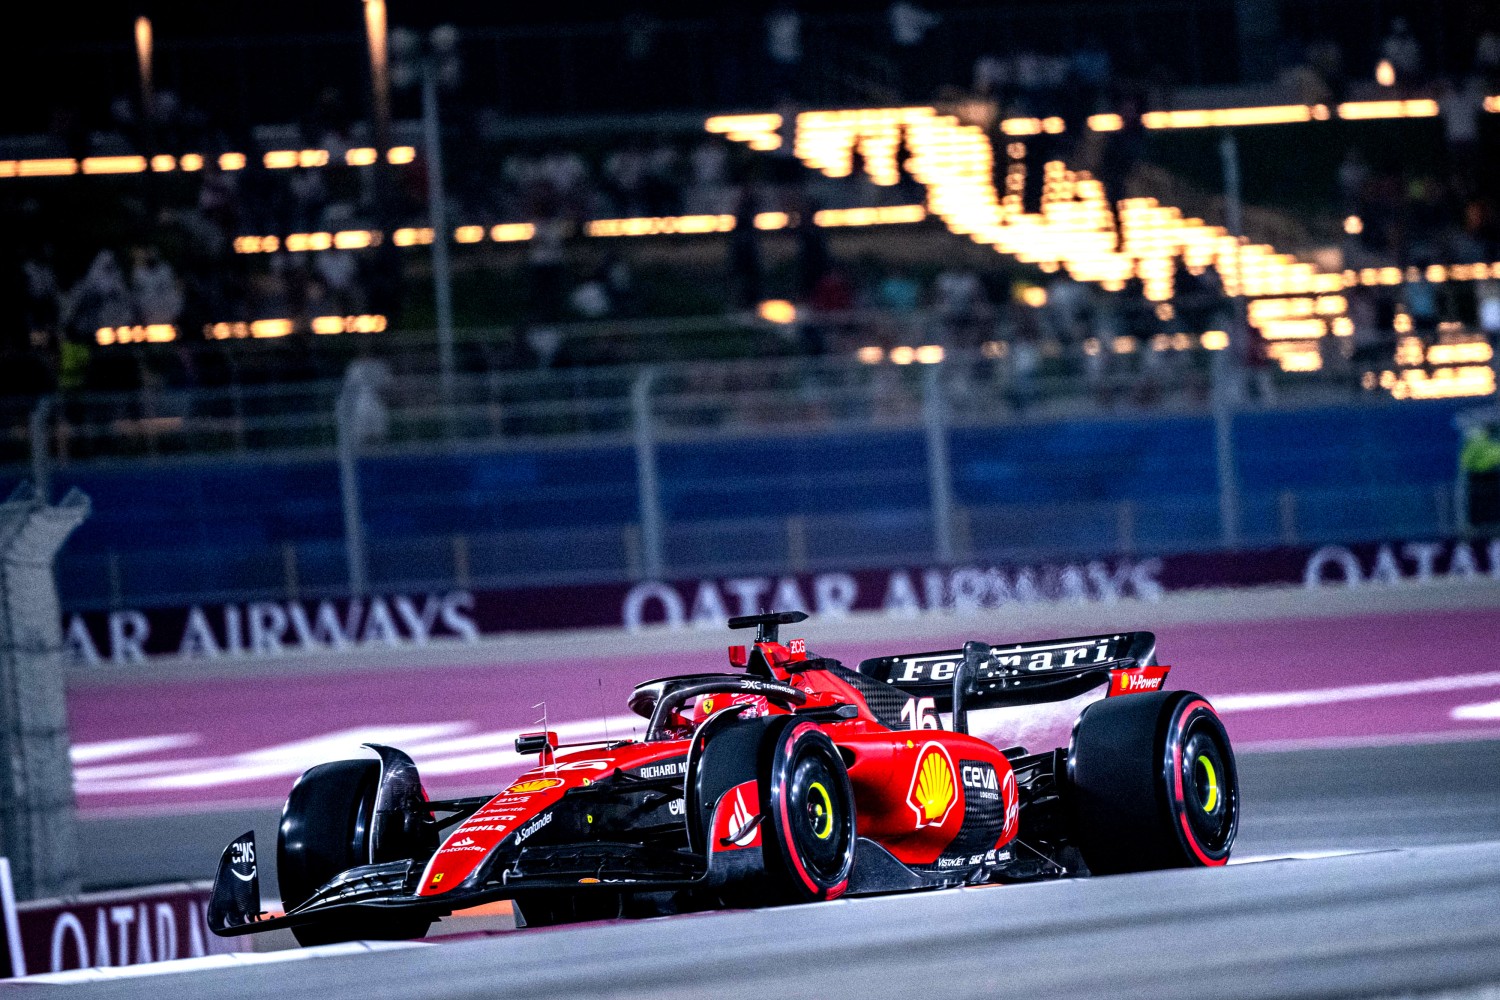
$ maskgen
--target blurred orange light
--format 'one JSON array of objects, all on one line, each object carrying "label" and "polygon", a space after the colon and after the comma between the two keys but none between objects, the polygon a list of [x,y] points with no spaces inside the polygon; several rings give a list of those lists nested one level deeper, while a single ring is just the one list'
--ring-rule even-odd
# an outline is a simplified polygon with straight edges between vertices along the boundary
[{"label": "blurred orange light", "polygon": [[1015,136],[1022,136],[1040,134],[1043,130],[1043,124],[1041,120],[1036,118],[1012,118],[1001,121],[1001,129],[1006,135]]},{"label": "blurred orange light", "polygon": [[1148,112],[1142,116],[1143,124],[1150,129],[1166,129],[1256,125],[1304,122],[1312,119],[1312,108],[1306,105],[1274,106],[1202,110],[1164,111]]},{"label": "blurred orange light", "polygon": [[244,154],[235,152],[222,153],[218,160],[219,168],[223,171],[237,171],[245,168],[247,160]]},{"label": "blurred orange light", "polygon": [[265,319],[253,321],[250,325],[251,337],[263,339],[277,338],[286,336],[293,332],[294,325],[291,319]]},{"label": "blurred orange light", "polygon": [[761,319],[778,324],[789,324],[795,322],[797,317],[797,312],[794,304],[786,300],[774,299],[761,302],[757,309],[757,313]]},{"label": "blurred orange light", "polygon": [[814,224],[821,227],[865,226],[883,224],[898,224],[919,222],[926,218],[926,209],[920,205],[903,205],[845,209],[827,209],[816,212],[814,216]]},{"label": "blurred orange light", "polygon": [[147,163],[145,157],[136,155],[127,155],[123,156],[111,156],[89,157],[83,160],[81,165],[83,174],[105,174],[138,173],[146,171]]},{"label": "blurred orange light", "polygon": [[1398,100],[1384,101],[1348,102],[1338,105],[1337,111],[1340,117],[1346,120],[1382,119],[1396,118],[1433,117],[1439,115],[1439,108],[1436,100],[1424,99],[1402,101]]},{"label": "blurred orange light", "polygon": [[362,249],[371,246],[375,241],[376,232],[363,230],[350,230],[333,233],[333,247],[340,249]]},{"label": "blurred orange light", "polygon": [[534,236],[534,225],[529,223],[512,223],[510,224],[499,224],[492,227],[490,231],[490,238],[496,242],[526,241]]},{"label": "blurred orange light", "polygon": [[413,146],[399,146],[388,149],[387,158],[388,163],[395,165],[401,165],[410,163],[414,161],[416,157],[416,152]]},{"label": "blurred orange light", "polygon": [[1398,399],[1430,399],[1493,395],[1496,389],[1494,369],[1487,365],[1440,368],[1434,369],[1430,375],[1422,369],[1408,369],[1401,372],[1398,379],[1390,387],[1391,394]]},{"label": "blurred orange light", "polygon": [[1217,330],[1208,330],[1201,335],[1200,342],[1204,349],[1212,351],[1225,350],[1229,345],[1229,337],[1227,331]]},{"label": "blurred orange light", "polygon": [[169,324],[140,325],[112,327],[101,327],[96,332],[96,342],[101,345],[136,343],[161,343],[173,341],[177,336],[177,329]]},{"label": "blurred orange light", "polygon": [[285,246],[287,251],[294,252],[321,251],[329,249],[333,243],[333,235],[324,231],[316,233],[299,233],[289,234],[286,238]]},{"label": "blurred orange light", "polygon": [[433,238],[433,230],[429,227],[421,228],[401,228],[396,230],[393,235],[393,240],[396,246],[426,245],[431,243]]},{"label": "blurred orange light", "polygon": [[782,140],[779,134],[783,119],[779,114],[749,114],[742,115],[715,116],[706,120],[705,127],[710,133],[721,134],[733,141],[743,142],[757,150],[774,150],[781,146]]},{"label": "blurred orange light", "polygon": [[55,158],[51,159],[35,159],[18,161],[18,176],[24,177],[43,176],[69,176],[78,172],[78,162],[70,158]]},{"label": "blurred orange light", "polygon": [[1426,358],[1429,364],[1440,365],[1473,363],[1486,363],[1492,360],[1494,353],[1490,345],[1482,340],[1457,344],[1437,344],[1427,349]]}]

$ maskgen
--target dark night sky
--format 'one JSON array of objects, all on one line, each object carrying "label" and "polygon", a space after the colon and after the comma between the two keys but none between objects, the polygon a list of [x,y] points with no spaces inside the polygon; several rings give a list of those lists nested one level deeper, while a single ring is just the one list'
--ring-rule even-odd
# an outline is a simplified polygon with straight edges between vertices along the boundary
[{"label": "dark night sky", "polygon": [[[55,3],[30,6],[27,13],[28,29],[12,34],[11,42],[71,43],[128,40],[131,24],[139,13],[153,17],[159,34],[186,38],[312,34],[359,30],[361,0],[254,0],[250,2],[211,0],[190,3],[159,0],[96,0],[90,3]],[[631,11],[642,11],[666,18],[709,18],[738,12],[761,13],[773,7],[772,0],[714,6],[687,0],[651,0],[637,4],[569,2],[526,3],[513,0],[387,0],[392,23],[419,24],[447,21],[461,25],[500,26],[615,21]],[[794,5],[805,12],[882,12],[887,5],[879,0],[802,0]],[[943,0],[926,6],[947,9],[975,7],[1020,9],[1053,6],[1057,0]],[[1095,0],[1104,4],[1129,0]]]}]

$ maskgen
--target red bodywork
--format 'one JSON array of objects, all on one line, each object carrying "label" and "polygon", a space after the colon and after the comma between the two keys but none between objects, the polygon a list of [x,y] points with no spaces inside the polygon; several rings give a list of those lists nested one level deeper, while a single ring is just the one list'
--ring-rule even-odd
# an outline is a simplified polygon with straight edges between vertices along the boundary
[{"label": "red bodywork", "polygon": [[[987,853],[1010,844],[1018,832],[1019,800],[1016,778],[1006,757],[986,740],[937,728],[937,718],[913,703],[911,730],[892,730],[878,721],[858,690],[827,669],[798,670],[807,657],[800,639],[787,643],[756,643],[776,678],[806,692],[809,705],[853,705],[860,713],[853,719],[816,723],[844,755],[855,796],[857,833],[883,846],[899,861],[918,868],[950,866],[956,869],[977,866]],[[417,894],[435,897],[462,883],[501,841],[513,835],[521,842],[530,835],[528,826],[549,821],[543,813],[570,789],[596,781],[620,769],[636,773],[658,764],[666,774],[680,773],[691,742],[686,738],[627,744],[611,749],[587,749],[545,758],[451,832],[424,871]],[[758,794],[753,782],[730,790],[715,806],[713,851],[730,851],[761,845],[759,826],[736,842],[724,843],[758,811]],[[749,653],[744,646],[730,648],[731,665],[743,666]],[[764,709],[773,714],[786,711],[769,705]]]}]

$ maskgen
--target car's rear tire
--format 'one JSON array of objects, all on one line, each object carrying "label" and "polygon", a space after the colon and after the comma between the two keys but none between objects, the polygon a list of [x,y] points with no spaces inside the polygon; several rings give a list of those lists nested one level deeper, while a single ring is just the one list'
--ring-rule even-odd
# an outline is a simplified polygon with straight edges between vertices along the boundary
[{"label": "car's rear tire", "polygon": [[[352,867],[369,863],[369,834],[380,770],[377,760],[343,760],[319,765],[306,771],[293,786],[284,808],[278,835],[277,874],[283,908],[288,911],[308,900],[317,890],[336,875]],[[432,920],[395,915],[347,915],[316,924],[291,928],[298,942],[305,946],[365,939],[394,940],[424,937]]]},{"label": "car's rear tire", "polygon": [[1234,757],[1225,729],[1206,698],[1191,692],[1171,691],[1106,698],[1087,707],[1076,723],[1068,752],[1066,793],[1072,838],[1092,874],[1104,874],[1226,864],[1237,829],[1240,801]]},{"label": "car's rear tire", "polygon": [[763,860],[769,903],[793,903],[838,898],[847,887],[856,847],[855,806],[852,786],[844,762],[832,741],[811,722],[797,722],[776,732],[764,759],[761,779]]}]

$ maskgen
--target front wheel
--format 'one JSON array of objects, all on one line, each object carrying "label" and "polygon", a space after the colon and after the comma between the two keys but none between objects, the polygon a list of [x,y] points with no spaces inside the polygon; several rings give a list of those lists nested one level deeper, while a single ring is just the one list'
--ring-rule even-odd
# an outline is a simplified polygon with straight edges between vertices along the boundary
[{"label": "front wheel", "polygon": [[1172,691],[1108,698],[1090,705],[1077,721],[1068,752],[1067,788],[1072,837],[1090,871],[1099,874],[1226,864],[1238,826],[1240,801],[1235,760],[1225,728],[1206,698],[1193,693]]},{"label": "front wheel", "polygon": [[854,796],[847,769],[833,742],[811,722],[799,722],[778,733],[762,781],[764,866],[772,902],[804,902],[837,898],[846,890],[856,844]]},{"label": "front wheel", "polygon": [[[372,760],[345,760],[321,764],[306,771],[292,788],[284,808],[278,836],[277,872],[283,908],[288,911],[304,902],[333,877],[350,868],[370,863],[369,842],[380,763]],[[366,939],[394,940],[424,937],[431,923],[429,919],[398,916],[346,915],[321,923],[291,928],[298,942],[306,946]]]}]

